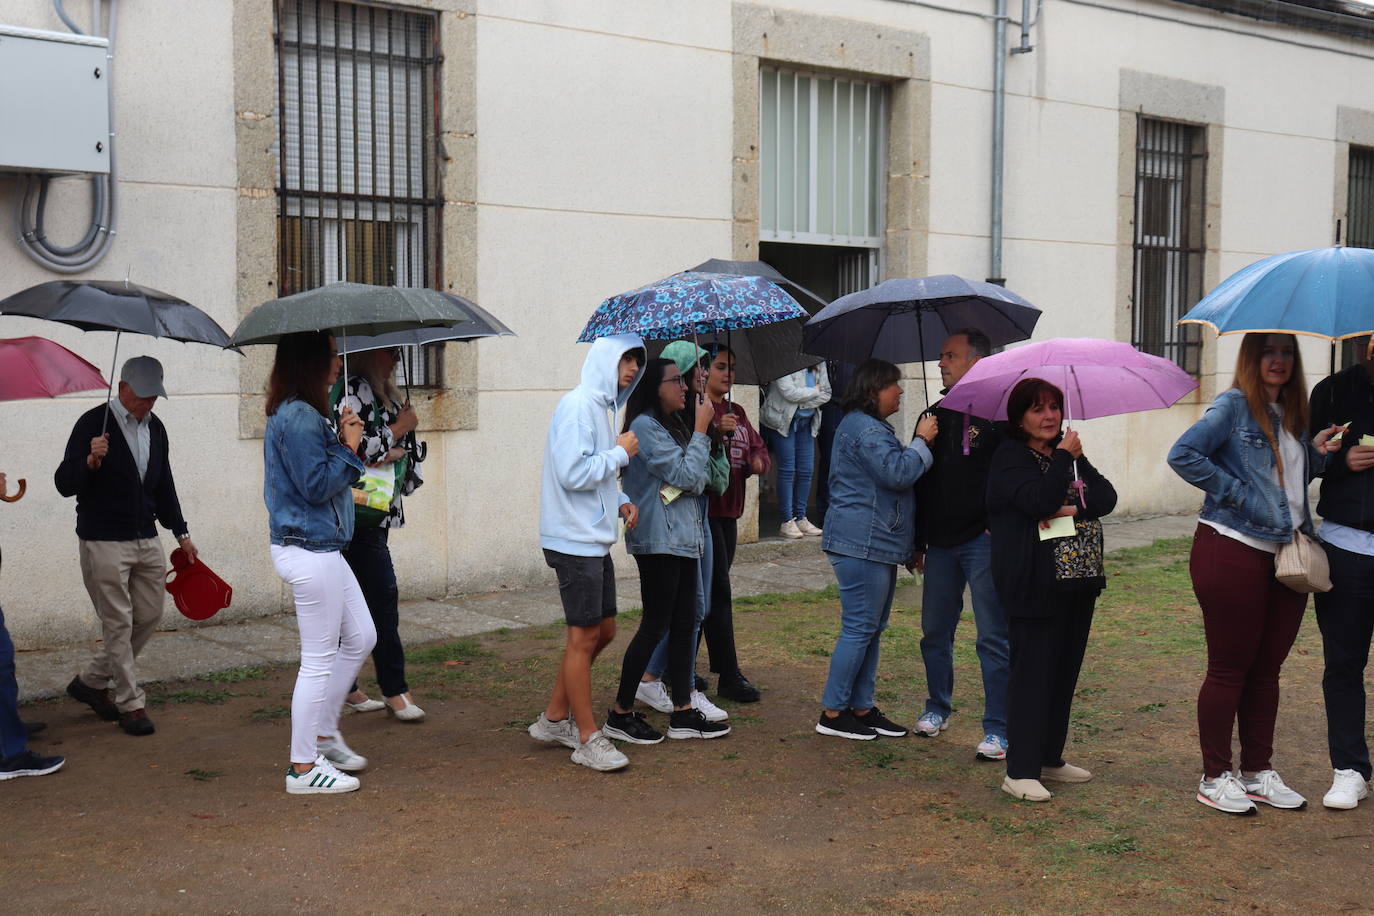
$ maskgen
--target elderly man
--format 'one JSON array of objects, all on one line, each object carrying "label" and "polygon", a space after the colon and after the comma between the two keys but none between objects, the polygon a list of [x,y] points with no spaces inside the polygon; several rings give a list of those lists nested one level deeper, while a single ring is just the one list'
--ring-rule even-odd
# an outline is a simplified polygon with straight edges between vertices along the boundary
[{"label": "elderly man", "polygon": [[75,424],[54,481],[62,496],[76,496],[80,560],[84,581],[102,628],[103,643],[68,686],[66,692],[108,721],[117,720],[127,735],[151,735],[156,728],[145,712],[145,695],[137,683],[133,663],[160,621],[163,609],[166,561],[154,522],[170,529],[192,561],[197,553],[183,518],[171,471],[166,429],[151,412],[157,398],[165,395],[162,364],[147,356],[131,358],[123,365],[116,398],[83,414]]}]

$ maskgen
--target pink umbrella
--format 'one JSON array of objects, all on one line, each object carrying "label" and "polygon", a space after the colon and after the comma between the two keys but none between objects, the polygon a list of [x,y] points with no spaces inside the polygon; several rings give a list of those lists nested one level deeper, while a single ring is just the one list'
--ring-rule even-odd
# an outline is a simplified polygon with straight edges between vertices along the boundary
[{"label": "pink umbrella", "polygon": [[0,401],[48,397],[74,392],[108,388],[108,383],[93,365],[59,344],[43,338],[31,337],[0,339]]}]

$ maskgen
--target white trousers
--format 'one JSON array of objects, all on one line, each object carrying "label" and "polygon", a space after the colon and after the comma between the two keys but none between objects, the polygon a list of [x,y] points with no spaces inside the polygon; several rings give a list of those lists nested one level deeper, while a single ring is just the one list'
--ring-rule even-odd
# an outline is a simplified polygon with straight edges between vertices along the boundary
[{"label": "white trousers", "polygon": [[376,641],[375,628],[356,578],[340,552],[312,552],[299,547],[271,545],[271,555],[276,572],[292,589],[301,644],[301,660],[292,700],[290,761],[295,764],[315,761],[317,736],[336,736],[342,705],[358,672]]}]

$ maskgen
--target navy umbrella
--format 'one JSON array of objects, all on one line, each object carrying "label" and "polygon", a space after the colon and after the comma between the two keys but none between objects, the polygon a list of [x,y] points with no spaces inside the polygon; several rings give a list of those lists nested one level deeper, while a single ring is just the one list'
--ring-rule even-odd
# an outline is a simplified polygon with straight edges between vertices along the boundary
[{"label": "navy umbrella", "polygon": [[748,328],[794,318],[804,318],[806,314],[793,298],[772,281],[759,277],[686,271],[605,300],[600,304],[578,338],[578,342],[590,342],[598,338],[619,334],[635,334],[646,340],[670,340]]}]

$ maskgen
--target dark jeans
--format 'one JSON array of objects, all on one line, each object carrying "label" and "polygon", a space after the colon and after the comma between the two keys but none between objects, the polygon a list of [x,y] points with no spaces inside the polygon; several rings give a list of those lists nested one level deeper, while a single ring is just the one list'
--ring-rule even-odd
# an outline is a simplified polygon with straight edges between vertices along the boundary
[{"label": "dark jeans", "polygon": [[[829,503],[829,481],[830,462],[836,430],[845,413],[833,400],[821,408],[821,424],[816,445],[815,463],[816,469],[816,500],[817,516],[822,522],[822,528]],[[835,388],[835,398],[841,397],[841,389]]]},{"label": "dark jeans", "polygon": [[1198,696],[1198,723],[1205,778],[1211,779],[1232,768],[1232,731],[1237,730],[1241,747],[1240,770],[1257,772],[1271,767],[1273,737],[1279,702],[1279,673],[1300,628],[1307,596],[1291,590],[1274,579],[1275,556],[1220,534],[1208,525],[1198,524],[1190,557],[1190,572],[1195,593],[1202,611],[1207,648],[1207,673]]},{"label": "dark jeans", "polygon": [[1064,765],[1063,752],[1067,739],[1071,708],[1091,626],[1097,592],[1060,592],[1054,599],[1056,606],[1054,616],[1041,618],[1013,617],[1009,620],[1011,664],[1008,692],[1007,777],[1014,779],[1039,779],[1042,768]]},{"label": "dark jeans", "polygon": [[689,706],[694,685],[692,671],[695,652],[693,633],[695,629],[698,581],[698,560],[663,554],[634,554],[639,570],[643,614],[640,625],[626,649],[616,701],[620,709],[631,710],[636,699],[636,691],[654,650],[665,632],[669,633],[668,681],[674,706]]},{"label": "dark jeans", "polygon": [[1371,778],[1371,763],[1365,734],[1366,714],[1366,696],[1364,677],[1374,630],[1374,558],[1326,544],[1333,587],[1330,592],[1315,595],[1316,617],[1322,634],[1325,665],[1322,684],[1327,719],[1327,731],[1330,759],[1333,769],[1355,769],[1367,780]]},{"label": "dark jeans", "polygon": [[4,621],[3,610],[0,608],[0,758],[9,757],[24,753],[27,749],[27,738],[25,728],[18,714],[18,692],[14,658],[14,647]]},{"label": "dark jeans", "polygon": [[713,572],[710,593],[710,612],[703,623],[703,631],[709,654],[710,670],[727,678],[737,677],[740,673],[734,633],[730,572],[737,546],[737,518],[709,517],[713,550]]},{"label": "dark jeans", "polygon": [[[343,556],[357,579],[376,629],[377,638],[372,655],[379,687],[384,696],[393,697],[410,692],[405,676],[405,656],[399,633],[398,590],[393,564],[388,545],[388,529],[380,527],[355,528],[353,540],[343,551]],[[358,690],[356,681],[351,689]]]}]

